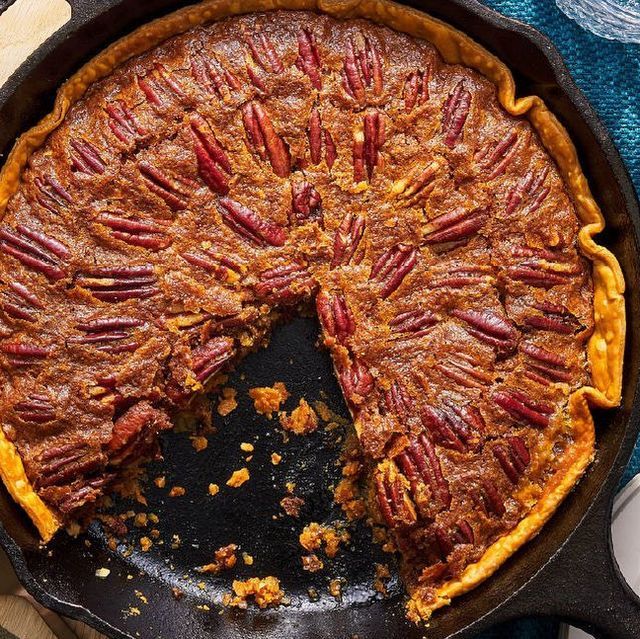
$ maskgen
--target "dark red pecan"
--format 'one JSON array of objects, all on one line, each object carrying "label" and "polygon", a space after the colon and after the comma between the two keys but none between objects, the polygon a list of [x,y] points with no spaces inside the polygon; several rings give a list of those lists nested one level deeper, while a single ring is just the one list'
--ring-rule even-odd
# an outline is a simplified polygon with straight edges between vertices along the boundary
[{"label": "dark red pecan", "polygon": [[436,525],[434,528],[434,536],[444,559],[451,553],[456,545],[461,544],[474,544],[475,540],[473,530],[467,521],[463,519],[458,521],[456,525],[449,530],[445,530],[442,526]]},{"label": "dark red pecan", "polygon": [[491,150],[486,149],[484,155],[481,159],[481,165],[484,170],[489,172],[486,177],[489,181],[503,174],[509,165],[514,159],[518,150],[518,133],[513,129],[512,131],[496,143]]},{"label": "dark red pecan", "polygon": [[214,337],[195,349],[192,353],[192,369],[197,380],[204,384],[209,378],[220,370],[228,361],[234,357],[236,351],[233,338],[224,336]]},{"label": "dark red pecan", "polygon": [[325,155],[325,161],[329,169],[331,169],[337,157],[337,152],[335,144],[329,131],[323,128],[321,117],[316,105],[314,106],[309,119],[308,132],[310,155],[312,164],[317,165],[322,161],[322,149],[324,143]]},{"label": "dark red pecan", "polygon": [[553,261],[548,257],[555,256],[552,252],[544,251],[551,254],[545,257],[533,257],[524,260],[517,265],[506,268],[507,275],[513,280],[519,281],[534,287],[548,289],[554,286],[567,284],[577,275],[582,271],[578,264],[572,264],[561,261]]},{"label": "dark red pecan", "polygon": [[547,427],[554,412],[554,406],[543,402],[533,400],[523,392],[516,390],[496,391],[492,396],[495,403],[499,406],[519,423],[540,428]]},{"label": "dark red pecan", "polygon": [[486,209],[468,210],[464,208],[459,208],[452,211],[437,216],[429,221],[424,228],[424,242],[431,245],[438,244],[464,242],[474,235],[481,229],[488,217],[488,213]]},{"label": "dark red pecan", "polygon": [[55,177],[50,175],[42,177],[35,177],[34,182],[38,190],[36,199],[40,205],[55,214],[59,214],[59,209],[64,208],[73,203],[72,197],[68,192]]},{"label": "dark red pecan", "polygon": [[105,164],[98,151],[93,144],[82,139],[71,139],[70,144],[72,150],[70,154],[73,169],[88,174],[103,174],[106,168]]},{"label": "dark red pecan", "polygon": [[121,100],[115,100],[106,105],[105,109],[109,117],[108,125],[115,136],[122,142],[127,144],[133,140],[143,138],[147,133],[146,129],[140,124],[131,109]]},{"label": "dark red pecan", "polygon": [[344,343],[355,332],[355,320],[351,311],[342,293],[335,293],[331,294],[323,290],[316,296],[316,306],[319,318],[325,333],[334,338],[340,343]]},{"label": "dark red pecan", "polygon": [[153,267],[149,265],[134,266],[98,267],[77,273],[75,279],[75,285],[90,291],[93,296],[101,301],[114,303],[132,299],[143,299],[153,296],[159,292]]},{"label": "dark red pecan", "polygon": [[426,310],[417,309],[397,314],[389,323],[390,329],[396,339],[418,338],[428,333],[430,329],[439,321],[434,313]]},{"label": "dark red pecan", "polygon": [[244,127],[250,147],[263,159],[268,158],[275,174],[281,177],[287,177],[290,172],[291,159],[288,146],[277,133],[269,117],[264,110],[261,104],[257,102],[249,102],[242,107]]},{"label": "dark red pecan", "polygon": [[359,49],[351,38],[346,43],[347,48],[344,60],[343,75],[343,86],[348,95],[359,102],[364,101],[367,88],[372,88],[374,95],[378,96],[382,94],[383,86],[382,63],[378,50],[365,35],[363,48]]},{"label": "dark red pecan", "polygon": [[404,279],[416,265],[418,258],[418,250],[414,247],[403,244],[397,244],[386,251],[377,259],[372,266],[369,278],[370,281],[376,281],[382,285],[380,292],[381,299],[385,299],[391,295],[401,284]]},{"label": "dark red pecan", "polygon": [[153,69],[149,73],[137,75],[138,85],[144,94],[148,102],[157,107],[164,107],[166,104],[166,99],[176,99],[182,102],[186,96],[182,88],[173,77],[172,74],[162,63],[156,62]]},{"label": "dark red pecan", "polygon": [[391,528],[412,526],[418,520],[414,505],[409,495],[409,485],[407,480],[398,470],[394,462],[384,462],[377,467],[374,482],[379,509],[387,525]]},{"label": "dark red pecan", "polygon": [[257,65],[265,71],[278,74],[284,72],[284,66],[281,59],[269,37],[262,31],[246,35],[245,40],[250,50],[252,58]]},{"label": "dark red pecan", "polygon": [[50,446],[37,457],[38,467],[38,472],[33,484],[37,488],[64,485],[76,479],[102,469],[105,462],[104,454],[92,448],[85,442],[80,441]]},{"label": "dark red pecan", "polygon": [[471,93],[464,87],[464,80],[460,80],[452,90],[443,106],[442,127],[442,132],[444,136],[444,142],[448,147],[453,148],[461,136],[470,110],[471,102]]},{"label": "dark red pecan", "polygon": [[452,533],[452,537],[455,543],[460,544],[474,544],[475,542],[474,532],[471,526],[465,519],[458,521]]},{"label": "dark red pecan", "polygon": [[286,231],[276,224],[260,217],[254,211],[234,200],[225,197],[218,200],[218,205],[224,223],[241,236],[259,246],[283,246],[286,240]]},{"label": "dark red pecan", "polygon": [[14,405],[14,411],[21,421],[31,424],[44,424],[56,420],[56,412],[49,398],[43,394],[31,394],[23,400]]},{"label": "dark red pecan", "polygon": [[451,354],[443,361],[438,362],[435,366],[437,370],[457,383],[463,386],[471,388],[481,388],[489,384],[493,381],[493,376],[484,370],[480,363],[474,359],[471,355],[464,353]]},{"label": "dark red pecan", "polygon": [[138,167],[144,182],[148,189],[163,199],[172,210],[176,211],[181,210],[187,207],[190,193],[185,184],[181,184],[178,180],[170,177],[156,167],[145,161],[139,161]]},{"label": "dark red pecan", "polygon": [[434,185],[440,165],[437,161],[431,161],[425,168],[420,170],[415,176],[400,180],[394,184],[393,191],[396,196],[407,201],[409,205],[427,197],[431,191]]},{"label": "dark red pecan", "polygon": [[104,212],[96,217],[99,223],[111,229],[111,234],[113,238],[131,245],[138,246],[154,251],[164,249],[171,245],[172,239],[166,232],[170,225],[169,221],[144,219],[136,216],[130,217]]},{"label": "dark red pecan", "polygon": [[225,152],[218,142],[202,117],[194,113],[190,122],[200,177],[211,190],[225,196],[229,191],[229,177],[232,173],[232,168]]},{"label": "dark red pecan", "polygon": [[180,255],[191,265],[201,268],[213,276],[220,281],[230,283],[236,282],[240,279],[244,272],[243,266],[226,255],[206,249],[199,252],[187,252]]},{"label": "dark red pecan", "polygon": [[516,347],[519,334],[516,328],[510,323],[508,319],[493,311],[485,310],[480,311],[471,309],[466,310],[458,309],[453,309],[450,314],[463,321],[467,324],[466,329],[469,334],[493,347],[498,352],[502,354],[513,351]]},{"label": "dark red pecan", "polygon": [[431,68],[429,67],[425,70],[418,70],[410,73],[405,82],[403,93],[406,113],[410,113],[416,105],[423,105],[429,100],[429,84],[431,73]]},{"label": "dark red pecan", "polygon": [[527,447],[523,439],[518,436],[511,436],[506,439],[506,444],[496,444],[493,448],[493,453],[510,481],[516,485],[529,464],[531,458]]},{"label": "dark red pecan", "polygon": [[367,365],[361,359],[354,357],[349,365],[342,367],[339,372],[339,379],[344,394],[347,400],[355,404],[361,403],[364,398],[369,395],[373,388],[374,381]]},{"label": "dark red pecan", "polygon": [[[69,485],[70,491],[60,496],[56,495],[54,501],[57,507],[64,515],[68,515],[87,505],[94,502],[102,495],[104,487],[111,483],[116,477],[116,473],[103,473],[97,477],[84,478],[74,481]],[[126,526],[123,532],[126,533]]]},{"label": "dark red pecan", "polygon": [[322,88],[322,78],[321,73],[322,65],[317,45],[313,34],[308,29],[304,28],[298,32],[297,41],[298,39],[298,50],[299,54],[296,60],[296,66],[304,73],[308,76],[313,87],[319,90]]},{"label": "dark red pecan", "polygon": [[534,328],[564,334],[572,334],[584,329],[584,327],[574,315],[568,311],[566,307],[542,301],[533,304],[533,308],[539,312],[528,315],[525,319],[525,323]]},{"label": "dark red pecan", "polygon": [[480,483],[479,496],[480,501],[488,515],[495,515],[501,518],[506,512],[504,502],[495,484],[490,480],[486,479],[482,479]]},{"label": "dark red pecan", "polygon": [[518,208],[523,201],[527,201],[526,213],[530,214],[537,210],[550,192],[550,188],[543,185],[548,174],[549,168],[545,167],[541,172],[537,174],[530,172],[518,181],[516,185],[512,187],[507,196],[506,213],[511,214]]},{"label": "dark red pecan", "polygon": [[398,381],[394,381],[388,389],[384,390],[383,395],[384,402],[382,407],[384,413],[393,414],[402,419],[409,417],[412,411],[413,402],[404,385]]},{"label": "dark red pecan", "polygon": [[374,169],[377,167],[379,159],[379,150],[383,146],[385,139],[385,132],[384,121],[380,113],[376,111],[365,114],[364,121],[363,132],[358,131],[354,136],[353,149],[354,181],[359,182],[365,179],[372,180]]},{"label": "dark red pecan", "polygon": [[[348,265],[353,259],[359,246],[365,230],[366,224],[364,217],[358,214],[355,215],[349,212],[344,217],[335,234],[331,267],[334,268],[340,265]],[[361,257],[353,262],[358,264],[361,260]]]},{"label": "dark red pecan", "polygon": [[572,375],[565,360],[561,355],[547,350],[529,342],[520,344],[520,349],[529,359],[527,365],[531,370],[534,375],[534,379],[543,383],[548,383],[548,381],[569,383],[572,379]]},{"label": "dark red pecan", "polygon": [[433,444],[425,434],[423,433],[412,439],[410,445],[401,453],[394,458],[396,462],[410,483],[413,497],[417,499],[421,491],[420,484],[424,484],[430,488],[434,500],[440,508],[449,509],[451,502],[451,496],[447,482],[443,475],[440,463]]},{"label": "dark red pecan", "polygon": [[478,410],[470,406],[459,406],[451,402],[443,402],[444,405],[438,408],[428,405],[424,406],[421,412],[422,422],[431,434],[435,442],[444,447],[461,452],[476,448],[479,443],[479,433],[483,432],[485,425],[484,420]]},{"label": "dark red pecan", "polygon": [[113,466],[121,465],[125,461],[135,456],[139,458],[150,451],[154,451],[157,444],[157,436],[159,432],[171,428],[171,423],[166,413],[162,410],[154,407],[147,401],[140,401],[129,409],[114,422],[110,439],[106,447],[109,457],[109,463]]},{"label": "dark red pecan", "polygon": [[8,283],[6,288],[2,292],[2,299],[0,302],[0,307],[5,313],[13,318],[31,322],[35,322],[37,318],[35,317],[34,312],[45,307],[36,294],[32,292],[29,288],[22,283],[16,280]]},{"label": "dark red pecan", "polygon": [[316,288],[317,283],[304,264],[292,263],[287,265],[275,267],[258,274],[258,282],[254,287],[254,292],[259,299],[263,299],[282,304],[294,304],[306,297]]},{"label": "dark red pecan", "polygon": [[138,347],[138,343],[131,339],[131,329],[144,325],[144,321],[134,318],[120,317],[101,318],[75,325],[76,330],[86,333],[81,336],[72,336],[67,339],[67,343],[91,346],[100,351],[112,354],[135,351]]},{"label": "dark red pecan", "polygon": [[241,89],[240,81],[227,69],[223,67],[210,51],[205,55],[201,52],[194,52],[190,57],[192,74],[197,83],[209,94],[217,94],[220,98],[229,99],[232,91],[236,92]]},{"label": "dark red pecan", "polygon": [[10,255],[26,266],[41,273],[50,281],[56,281],[66,277],[66,271],[60,260],[67,260],[71,257],[71,253],[64,244],[44,233],[23,225],[18,225],[14,231],[6,227],[0,229],[0,252]]},{"label": "dark red pecan", "polygon": [[433,288],[444,288],[459,289],[468,286],[483,284],[492,284],[495,280],[492,267],[488,265],[461,264],[456,266],[449,266],[443,269],[438,273],[434,273],[434,277],[429,280],[429,285]]},{"label": "dark red pecan", "polygon": [[29,366],[41,360],[46,359],[49,355],[49,349],[29,342],[5,342],[0,345],[0,350],[7,356],[7,360],[11,365],[16,367],[23,366]]},{"label": "dark red pecan", "polygon": [[291,186],[292,194],[292,206],[291,221],[298,224],[303,224],[310,221],[318,222],[321,227],[323,227],[322,199],[320,195],[313,185],[305,180],[292,182]]}]

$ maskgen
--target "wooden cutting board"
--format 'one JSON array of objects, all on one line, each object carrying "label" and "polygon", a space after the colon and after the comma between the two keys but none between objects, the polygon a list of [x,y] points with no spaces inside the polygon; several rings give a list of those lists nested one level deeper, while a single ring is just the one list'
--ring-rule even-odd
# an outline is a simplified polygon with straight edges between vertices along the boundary
[{"label": "wooden cutting board", "polygon": [[[0,639],[108,639],[101,634],[81,623],[63,618],[43,608],[33,601],[20,585],[4,552],[0,551]],[[0,15],[0,87],[13,72],[34,50],[71,18],[71,8],[65,0],[17,0]]]}]

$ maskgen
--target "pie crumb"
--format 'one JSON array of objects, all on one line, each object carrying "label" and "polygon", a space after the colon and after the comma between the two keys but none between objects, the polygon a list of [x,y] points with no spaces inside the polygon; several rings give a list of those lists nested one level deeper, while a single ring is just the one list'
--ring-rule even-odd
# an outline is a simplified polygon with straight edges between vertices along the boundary
[{"label": "pie crumb", "polygon": [[281,455],[275,452],[274,451],[271,455],[271,462],[273,465],[277,465],[281,463],[282,457]]},{"label": "pie crumb", "polygon": [[244,581],[234,580],[232,587],[235,596],[227,593],[223,598],[223,605],[230,607],[235,607],[246,609],[248,605],[247,599],[252,597],[259,608],[263,609],[269,606],[277,606],[282,603],[286,603],[284,597],[285,593],[281,590],[278,578],[272,576],[268,576],[263,578],[253,577]]},{"label": "pie crumb", "polygon": [[324,565],[321,559],[314,553],[303,556],[302,561],[303,570],[314,573],[319,571],[323,569]]},{"label": "pie crumb", "polygon": [[227,480],[226,485],[234,488],[238,488],[247,481],[248,481],[250,477],[249,470],[245,467],[241,468],[241,469],[234,471],[229,479]]},{"label": "pie crumb", "polygon": [[279,418],[281,426],[286,430],[298,435],[308,434],[314,432],[318,426],[318,417],[315,411],[304,398],[301,398],[297,407],[289,415],[282,413]]},{"label": "pie crumb", "polygon": [[140,538],[140,545],[143,552],[147,552],[153,545],[153,541],[148,537],[144,536]]},{"label": "pie crumb", "polygon": [[208,491],[211,496],[215,496],[219,493],[220,489],[219,485],[214,483],[210,483],[208,487]]},{"label": "pie crumb", "polygon": [[290,396],[283,382],[277,382],[271,387],[256,387],[249,390],[249,396],[253,399],[255,410],[259,413],[264,415],[271,419],[273,412],[279,411],[281,404]]},{"label": "pie crumb", "polygon": [[251,443],[243,442],[240,445],[241,450],[245,452],[252,452],[254,451],[254,447]]},{"label": "pie crumb", "polygon": [[253,556],[243,551],[242,555],[243,561],[245,565],[253,565],[254,561],[254,560]]},{"label": "pie crumb", "polygon": [[236,396],[237,392],[235,389],[228,387],[224,387],[221,392],[221,394],[217,408],[218,415],[225,416],[231,413],[237,406]]},{"label": "pie crumb", "polygon": [[192,436],[191,439],[192,446],[196,452],[200,452],[204,450],[208,447],[208,441],[206,437],[202,436]]},{"label": "pie crumb", "polygon": [[170,498],[171,497],[177,497],[185,495],[186,491],[184,487],[180,486],[175,486],[173,487],[172,487],[169,493]]}]

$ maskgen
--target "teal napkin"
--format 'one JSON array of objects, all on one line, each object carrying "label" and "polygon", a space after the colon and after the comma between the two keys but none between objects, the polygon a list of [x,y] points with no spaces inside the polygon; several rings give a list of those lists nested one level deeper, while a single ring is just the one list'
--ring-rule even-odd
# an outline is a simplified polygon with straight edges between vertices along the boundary
[{"label": "teal napkin", "polygon": [[[607,126],[627,166],[637,191],[640,192],[640,55],[640,45],[623,44],[602,39],[582,29],[560,11],[552,0],[483,0],[485,4],[506,15],[530,24],[551,38],[564,58],[573,77]],[[481,635],[478,639],[555,639],[558,635],[558,623],[550,619],[540,620],[523,620],[503,625]],[[640,439],[622,480],[624,485],[640,470]]]}]

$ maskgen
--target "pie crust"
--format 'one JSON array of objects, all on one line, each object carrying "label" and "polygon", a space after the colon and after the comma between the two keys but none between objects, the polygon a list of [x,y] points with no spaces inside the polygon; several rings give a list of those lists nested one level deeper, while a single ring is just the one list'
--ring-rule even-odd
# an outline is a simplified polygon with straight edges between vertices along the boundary
[{"label": "pie crust", "polygon": [[[427,620],[434,610],[450,603],[451,599],[468,591],[487,578],[521,546],[535,536],[583,474],[595,456],[595,433],[590,407],[611,408],[620,403],[625,332],[624,279],[614,255],[592,239],[604,228],[604,219],[592,195],[567,132],[537,96],[516,97],[514,80],[509,70],[502,62],[464,34],[444,23],[415,10],[382,0],[209,0],[149,23],[112,45],[85,65],[59,89],[52,113],[18,139],[0,174],[0,212],[4,213],[11,196],[18,190],[22,173],[30,156],[62,122],[71,106],[81,98],[93,83],[105,77],[125,61],[152,48],[172,36],[196,26],[239,14],[278,9],[310,10],[339,18],[365,18],[432,43],[446,63],[463,65],[475,70],[496,85],[500,105],[510,114],[527,118],[556,164],[582,224],[577,240],[581,251],[593,264],[594,329],[586,347],[593,385],[579,388],[569,398],[567,430],[571,432],[574,445],[565,455],[563,464],[548,481],[545,491],[526,517],[510,532],[493,543],[478,561],[467,566],[460,576],[439,586],[435,597],[425,595],[418,586],[410,593],[409,614],[414,620]],[[0,429],[0,475],[13,498],[28,513],[46,543],[61,525],[58,517],[38,495],[29,481],[16,448]]]}]

